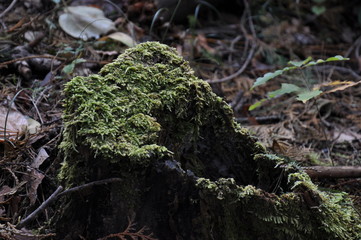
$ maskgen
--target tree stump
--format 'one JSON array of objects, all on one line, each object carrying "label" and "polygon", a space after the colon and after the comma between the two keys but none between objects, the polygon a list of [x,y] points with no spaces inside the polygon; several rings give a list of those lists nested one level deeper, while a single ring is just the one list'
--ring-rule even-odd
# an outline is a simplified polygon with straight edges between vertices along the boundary
[{"label": "tree stump", "polygon": [[[249,132],[234,121],[231,108],[220,98],[215,95],[207,83],[195,77],[191,68],[171,47],[154,42],[146,42],[128,50],[112,63],[103,67],[99,74],[86,77],[76,77],[66,84],[65,90],[64,131],[61,147],[65,158],[59,177],[68,188],[94,181],[117,177],[123,181],[99,186],[72,194],[62,201],[59,214],[54,221],[58,239],[99,239],[108,235],[122,232],[128,226],[128,219],[132,218],[139,228],[146,226],[153,235],[153,239],[167,240],[172,239],[218,239],[358,239],[361,231],[361,222],[348,197],[342,193],[322,192],[314,185],[306,174],[294,167],[284,159],[267,153],[263,147]],[[142,239],[149,239],[144,231]]]}]

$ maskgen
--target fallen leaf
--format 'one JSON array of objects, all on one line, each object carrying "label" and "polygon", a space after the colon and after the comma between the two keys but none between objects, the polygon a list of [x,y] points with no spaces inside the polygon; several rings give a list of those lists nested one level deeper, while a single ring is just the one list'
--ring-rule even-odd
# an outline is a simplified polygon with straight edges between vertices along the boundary
[{"label": "fallen leaf", "polygon": [[137,44],[135,40],[129,35],[125,33],[121,32],[116,32],[109,35],[107,36],[112,39],[120,42],[129,47],[133,47]]},{"label": "fallen leaf", "polygon": [[28,122],[25,116],[16,110],[17,109],[11,108],[10,111],[7,107],[0,106],[0,141],[5,139],[3,138],[5,137],[9,140],[14,140],[25,133],[28,123]]},{"label": "fallen leaf", "polygon": [[340,143],[347,142],[352,142],[352,141],[361,139],[361,134],[356,133],[351,131],[344,131],[342,132],[336,131],[335,130],[333,136],[335,140],[336,138],[336,142]]},{"label": "fallen leaf", "polygon": [[37,156],[30,165],[31,169],[28,175],[24,175],[24,181],[25,179],[28,183],[28,196],[30,200],[30,204],[32,205],[36,202],[37,194],[37,189],[40,184],[45,176],[43,173],[39,172],[38,168],[40,167],[40,166],[49,156],[44,148],[41,148]]},{"label": "fallen leaf", "polygon": [[[7,140],[15,140],[21,136],[27,133],[33,134],[37,133],[40,128],[41,124],[35,120],[31,118],[25,116],[21,113],[14,107],[9,110],[6,107],[0,106],[0,141],[4,141],[4,135]],[[4,128],[6,124],[6,129]]]},{"label": "fallen leaf", "polygon": [[[330,93],[338,91],[341,91],[347,89],[347,88],[355,86],[361,83],[361,81],[355,82],[349,81],[343,82],[345,81],[334,81],[328,84],[323,85],[323,86],[339,86],[329,90],[324,92],[323,94]],[[337,85],[342,85],[340,86]]]},{"label": "fallen leaf", "polygon": [[68,34],[75,38],[79,38],[85,40],[92,38],[99,39],[100,35],[108,33],[110,31],[115,30],[115,25],[113,21],[105,17],[103,11],[97,8],[85,6],[73,6],[71,7],[67,7],[63,10],[66,11],[60,15],[58,20],[61,28]]},{"label": "fallen leaf", "polygon": [[12,188],[8,187],[10,186],[4,185],[0,190],[0,196],[7,196],[15,194],[18,190],[20,188],[27,182],[23,181],[21,182],[16,186]]}]

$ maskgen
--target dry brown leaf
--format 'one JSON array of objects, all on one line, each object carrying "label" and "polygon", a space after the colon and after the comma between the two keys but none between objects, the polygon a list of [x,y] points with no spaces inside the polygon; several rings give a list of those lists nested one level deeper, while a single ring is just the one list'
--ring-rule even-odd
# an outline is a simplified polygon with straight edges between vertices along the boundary
[{"label": "dry brown leaf", "polygon": [[43,173],[39,172],[38,169],[40,166],[49,156],[44,148],[41,148],[37,156],[30,165],[31,169],[28,175],[24,175],[24,180],[28,181],[28,196],[30,200],[30,204],[33,205],[36,201],[37,193],[37,189],[38,187],[41,183],[44,177],[45,177]]},{"label": "dry brown leaf", "polygon": [[[12,108],[9,110],[5,106],[0,106],[0,141],[4,141],[4,134],[7,140],[15,140],[19,137],[27,133],[34,134],[40,129],[41,124],[35,120],[27,117],[20,113],[16,108]],[[4,128],[6,124],[6,129]]]},{"label": "dry brown leaf", "polygon": [[[347,89],[347,88],[355,86],[361,83],[361,81],[356,82],[348,81],[341,81],[337,80],[329,83],[319,85],[319,89],[321,87],[329,87],[338,86],[338,87],[333,88],[329,90],[323,92],[321,95],[330,93],[338,91],[341,91]],[[338,85],[342,85],[340,86]]]},{"label": "dry brown leaf", "polygon": [[202,48],[204,49],[211,54],[215,54],[216,50],[208,45],[207,38],[202,34],[198,34],[197,39],[197,46],[199,52],[201,47]]},{"label": "dry brown leaf", "polygon": [[27,182],[23,181],[21,182],[16,186],[12,188],[8,187],[10,186],[5,185],[1,188],[0,192],[0,196],[7,196],[15,194],[18,190],[20,188]]},{"label": "dry brown leaf", "polygon": [[[4,140],[4,135],[6,135],[6,138],[12,140],[16,139],[17,137],[22,135],[25,133],[28,122],[25,116],[19,112],[15,109],[10,109],[0,106],[0,140]],[[5,130],[5,126],[6,124],[6,128]]]}]

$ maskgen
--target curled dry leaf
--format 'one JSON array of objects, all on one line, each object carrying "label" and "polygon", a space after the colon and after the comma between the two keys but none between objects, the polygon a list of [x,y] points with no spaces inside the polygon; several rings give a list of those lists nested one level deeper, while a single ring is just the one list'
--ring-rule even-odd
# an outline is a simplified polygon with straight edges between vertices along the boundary
[{"label": "curled dry leaf", "polygon": [[12,188],[6,185],[2,186],[0,189],[0,198],[3,198],[5,196],[10,196],[15,194],[15,193],[27,182],[23,181],[21,182],[17,185]]},{"label": "curled dry leaf", "polygon": [[110,31],[115,30],[115,25],[113,21],[105,17],[103,11],[97,8],[85,6],[73,6],[65,8],[65,12],[60,15],[58,20],[61,28],[68,34],[75,38],[79,38],[85,40],[92,38],[99,38],[100,35],[108,33]]},{"label": "curled dry leaf", "polygon": [[2,106],[0,108],[0,140],[4,140],[5,135],[7,139],[13,140],[15,139],[26,131],[27,124],[28,124],[27,120],[24,115],[19,112],[13,108],[8,111],[8,110],[9,109]]},{"label": "curled dry leaf", "polygon": [[329,89],[322,94],[325,94],[330,93],[338,91],[342,91],[350,87],[356,86],[357,85],[361,83],[361,81],[356,82],[348,81],[342,81],[336,80],[338,81],[333,81],[333,82],[320,85],[322,87],[331,87],[331,89]]},{"label": "curled dry leaf", "polygon": [[35,134],[40,128],[40,123],[33,119],[27,117],[22,114],[14,108],[9,109],[3,106],[0,106],[0,141],[5,141],[4,136],[8,140],[14,140],[26,133]]},{"label": "curled dry leaf", "polygon": [[111,34],[107,36],[112,39],[120,42],[129,47],[134,47],[136,45],[136,41],[129,35],[125,33],[121,32],[116,32]]}]

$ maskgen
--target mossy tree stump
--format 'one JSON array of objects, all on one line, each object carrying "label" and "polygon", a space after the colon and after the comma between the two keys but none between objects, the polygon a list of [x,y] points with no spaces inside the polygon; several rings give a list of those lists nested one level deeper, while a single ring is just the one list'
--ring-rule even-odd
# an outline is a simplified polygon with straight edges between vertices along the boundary
[{"label": "mossy tree stump", "polygon": [[127,217],[133,216],[140,227],[147,226],[157,239],[304,239],[358,239],[361,228],[361,223],[348,198],[342,193],[334,194],[319,191],[306,175],[276,156],[268,155],[260,143],[234,121],[230,107],[212,92],[208,84],[195,77],[187,62],[177,55],[176,51],[168,46],[153,42],[147,42],[128,50],[114,62],[103,67],[99,74],[86,77],[75,77],[65,87],[64,137],[61,147],[66,157],[59,176],[67,187],[75,186],[94,181],[116,177],[122,178],[122,182],[99,186],[87,191],[74,193],[65,200],[55,223],[59,239],[78,239],[80,235],[88,239],[97,239],[112,233],[121,232],[128,223]]}]

